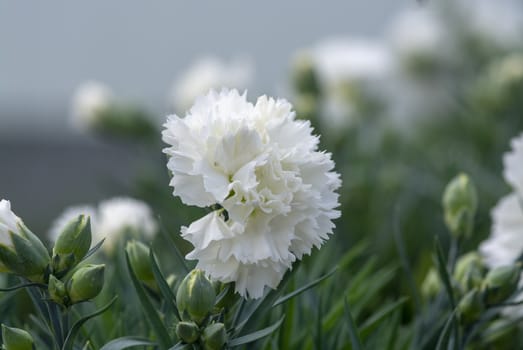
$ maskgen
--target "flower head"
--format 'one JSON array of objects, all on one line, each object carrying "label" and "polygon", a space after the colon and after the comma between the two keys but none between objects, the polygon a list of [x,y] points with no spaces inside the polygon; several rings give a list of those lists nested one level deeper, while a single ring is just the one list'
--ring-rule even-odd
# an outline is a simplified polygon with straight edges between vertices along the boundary
[{"label": "flower head", "polygon": [[113,102],[114,97],[110,89],[101,83],[96,81],[88,81],[77,88],[73,98],[72,111],[73,123],[79,130],[91,129],[95,127],[101,117],[101,112],[110,107]]},{"label": "flower head", "polygon": [[146,203],[132,198],[124,197],[117,197],[100,202],[98,208],[98,212],[96,230],[93,235],[95,243],[104,238],[106,239],[103,246],[106,251],[110,252],[114,247],[119,238],[124,234],[137,235],[141,235],[147,238],[152,238],[157,230],[157,225],[151,209]]},{"label": "flower head", "polygon": [[520,134],[520,136],[516,138],[512,139],[511,143],[512,147],[512,151],[505,154],[503,159],[504,163],[504,176],[507,182],[523,197],[523,134]]},{"label": "flower head", "polygon": [[247,59],[243,58],[239,58],[227,63],[223,62],[215,56],[207,56],[200,59],[194,63],[180,79],[176,81],[173,90],[174,103],[176,110],[185,112],[195,101],[198,96],[205,94],[211,89],[226,86],[231,86],[237,88],[246,88],[252,79],[253,73],[252,63]]},{"label": "flower head", "polygon": [[198,260],[197,268],[202,269],[212,277],[223,282],[235,282],[237,293],[254,298],[262,297],[265,286],[276,288],[285,273],[296,259],[300,259],[327,240],[334,226],[331,220],[339,216],[337,190],[341,184],[338,174],[333,171],[334,165],[330,154],[318,151],[318,137],[313,135],[309,121],[296,120],[290,104],[283,99],[277,100],[263,96],[254,104],[247,101],[246,94],[239,94],[237,90],[223,90],[219,92],[212,91],[198,100],[185,117],[169,116],[162,138],[170,146],[163,151],[170,157],[167,166],[173,175],[170,185],[174,187],[174,195],[179,196],[185,204],[206,207],[214,206],[215,210],[187,227],[182,227],[182,236],[195,246],[186,258]]}]

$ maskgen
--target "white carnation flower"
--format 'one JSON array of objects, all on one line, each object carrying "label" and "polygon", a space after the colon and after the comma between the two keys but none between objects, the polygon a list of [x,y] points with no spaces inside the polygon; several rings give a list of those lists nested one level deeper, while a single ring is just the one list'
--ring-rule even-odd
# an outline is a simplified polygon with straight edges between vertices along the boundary
[{"label": "white carnation flower", "polygon": [[332,219],[339,217],[337,189],[342,185],[338,174],[333,171],[334,165],[330,154],[318,151],[318,137],[313,135],[309,121],[297,120],[290,104],[284,100],[275,100],[262,95],[255,104],[247,102],[245,93],[241,96],[237,90],[223,90],[219,93],[213,91],[198,99],[185,118],[170,115],[163,131],[163,140],[171,146],[163,150],[169,157],[167,165],[172,174],[170,185],[174,187],[174,195],[179,196],[185,204],[203,207],[219,205],[218,209],[182,229],[182,236],[195,246],[186,258],[198,260],[197,267],[203,269],[214,278],[223,282],[235,282],[237,292],[245,297],[260,298],[266,286],[276,288],[285,273],[296,259],[300,259],[327,240],[334,227]]},{"label": "white carnation flower", "polygon": [[523,252],[523,205],[522,200],[515,192],[502,198],[492,211],[492,220],[493,222],[491,236],[480,245],[480,250],[484,257],[486,262],[489,267],[495,267],[512,264]]},{"label": "white carnation flower", "polygon": [[504,163],[504,176],[507,182],[518,192],[520,196],[523,196],[523,133],[517,137],[511,140],[512,151],[505,154],[503,159]]},{"label": "white carnation flower", "polygon": [[237,58],[228,63],[223,62],[216,57],[212,56],[202,58],[195,62],[179,80],[175,82],[172,90],[173,100],[176,110],[183,112],[187,111],[193,104],[198,96],[205,94],[212,89],[227,86],[243,89],[251,82],[253,74],[253,64],[248,58]]},{"label": "white carnation flower", "polygon": [[102,83],[95,81],[88,81],[77,88],[77,89],[73,97],[72,108],[73,125],[81,130],[89,129],[96,125],[100,117],[100,112],[109,107],[113,102],[114,98],[110,89]]},{"label": "white carnation flower", "polygon": [[152,210],[146,203],[132,198],[122,197],[118,197],[102,201],[99,205],[96,220],[96,229],[93,233],[93,241],[97,242],[104,238],[106,239],[102,247],[108,252],[112,251],[117,241],[125,234],[140,235],[150,239],[153,237],[157,230],[157,224],[154,218]]},{"label": "white carnation flower", "polygon": [[[62,232],[68,223],[75,219],[80,215],[85,215],[90,217],[90,222],[92,237],[97,236],[96,231],[97,233],[97,217],[96,208],[89,205],[79,205],[66,208],[52,223],[48,233],[49,240],[52,242],[56,242],[57,238]],[[93,240],[93,243],[98,243]]]}]

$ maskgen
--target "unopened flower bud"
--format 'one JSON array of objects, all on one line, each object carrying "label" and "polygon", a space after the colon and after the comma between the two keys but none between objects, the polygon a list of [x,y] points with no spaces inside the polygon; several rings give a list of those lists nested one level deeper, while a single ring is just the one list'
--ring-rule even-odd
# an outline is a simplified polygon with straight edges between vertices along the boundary
[{"label": "unopened flower bud", "polygon": [[492,305],[498,304],[503,302],[513,294],[517,289],[521,271],[521,268],[517,265],[510,265],[508,266],[503,266],[495,268],[489,271],[483,282],[484,297],[487,304]]},{"label": "unopened flower bud", "polygon": [[136,240],[132,240],[127,243],[126,248],[132,268],[137,278],[142,282],[153,289],[157,289],[156,281],[154,275],[150,262],[149,252],[149,248],[144,244]]},{"label": "unopened flower bud", "polygon": [[428,272],[422,284],[421,289],[422,295],[427,299],[432,299],[441,291],[442,287],[442,283],[437,271],[432,267]]},{"label": "unopened flower bud", "polygon": [[458,259],[455,269],[454,274],[454,278],[463,293],[474,288],[480,287],[486,272],[486,269],[481,257],[477,252],[471,252],[464,255]]},{"label": "unopened flower bud", "polygon": [[79,268],[73,274],[70,280],[67,284],[67,290],[71,304],[72,304],[91,299],[97,296],[103,288],[104,282],[104,275],[105,265],[86,265]]},{"label": "unopened flower bud", "polygon": [[212,283],[205,275],[204,271],[199,269],[194,269],[184,278],[179,287],[177,292],[176,299],[179,312],[184,320],[192,320],[199,324],[203,322],[213,308],[216,296]]},{"label": "unopened flower bud", "polygon": [[513,350],[515,345],[514,341],[520,336],[519,324],[510,319],[498,319],[490,323],[480,334],[480,341],[483,346],[482,348],[488,349],[505,350]]},{"label": "unopened flower bud", "polygon": [[53,249],[53,270],[56,275],[61,276],[79,263],[86,255],[91,245],[91,232],[90,217],[83,215],[79,215],[79,216],[70,221],[59,235]]},{"label": "unopened flower bud", "polygon": [[53,275],[49,275],[48,289],[49,295],[51,300],[61,305],[67,305],[69,299],[66,288],[64,283],[58,279]]},{"label": "unopened flower bud", "polygon": [[31,335],[26,331],[21,329],[8,327],[2,324],[2,329],[3,349],[8,350],[32,350],[33,348],[34,341]]},{"label": "unopened flower bud", "polygon": [[470,324],[478,320],[484,310],[484,305],[481,292],[475,288],[467,293],[461,300],[458,305],[458,308],[462,322],[465,324]]},{"label": "unopened flower bud", "polygon": [[475,215],[477,207],[477,194],[475,186],[467,175],[463,174],[460,174],[451,180],[445,189],[443,197],[443,204],[445,221],[451,233],[456,237],[469,237],[472,232],[474,215]]},{"label": "unopened flower bud", "polygon": [[1,269],[24,277],[35,282],[44,282],[50,260],[49,253],[39,238],[26,227],[20,218],[15,215],[11,210],[9,201],[5,200],[0,200],[0,263]]},{"label": "unopened flower bud", "polygon": [[199,339],[200,331],[198,325],[197,326],[194,322],[188,321],[190,322],[182,321],[176,325],[176,333],[179,338],[184,342],[190,344],[194,343],[195,342]]},{"label": "unopened flower bud", "polygon": [[204,350],[219,350],[223,348],[227,341],[227,336],[224,323],[214,323],[207,326],[204,330],[202,335],[202,339]]}]

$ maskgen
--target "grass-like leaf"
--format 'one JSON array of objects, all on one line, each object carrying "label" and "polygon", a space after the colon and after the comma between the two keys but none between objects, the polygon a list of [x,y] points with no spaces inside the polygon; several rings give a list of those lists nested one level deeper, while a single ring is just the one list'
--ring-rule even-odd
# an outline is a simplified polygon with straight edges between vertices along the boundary
[{"label": "grass-like leaf", "polygon": [[156,310],[152,304],[140,282],[137,278],[132,268],[127,251],[125,255],[130,277],[135,290],[141,303],[143,311],[152,328],[154,332],[157,336],[160,349],[167,349],[173,345],[167,329],[162,321],[159,316]]},{"label": "grass-like leaf", "polygon": [[347,300],[347,298],[344,298],[345,311],[345,315],[348,323],[349,333],[353,350],[362,350],[363,346],[356,326],[350,311],[349,306]]},{"label": "grass-like leaf", "polygon": [[115,339],[104,345],[100,350],[119,350],[126,349],[131,347],[140,346],[152,346],[156,344],[144,338],[134,337],[129,336],[127,337],[123,337]]},{"label": "grass-like leaf", "polygon": [[191,349],[192,347],[192,345],[191,344],[187,344],[185,343],[179,342],[172,347],[167,350],[178,350]]},{"label": "grass-like leaf", "polygon": [[336,267],[326,274],[315,280],[280,298],[271,306],[275,307],[304,292],[311,288],[312,288],[324,280],[331,276],[337,271],[338,267]]},{"label": "grass-like leaf", "polygon": [[171,246],[181,266],[183,267],[185,274],[188,274],[191,270],[187,264],[186,260],[185,259],[179,250],[173,238],[169,233],[164,224],[161,217],[158,217],[158,221],[160,226],[160,231]]},{"label": "grass-like leaf", "polygon": [[94,246],[91,248],[89,250],[84,257],[83,257],[81,261],[83,261],[87,259],[91,256],[101,247],[105,240],[105,238],[104,238]]},{"label": "grass-like leaf", "polygon": [[367,321],[366,320],[360,328],[360,334],[362,338],[366,338],[379,324],[382,321],[391,314],[404,304],[408,299],[407,297],[404,297],[399,299],[399,300],[384,307],[378,312],[370,317]]},{"label": "grass-like leaf", "polygon": [[286,316],[282,316],[279,321],[272,325],[268,327],[258,331],[236,338],[229,341],[228,344],[229,347],[234,347],[253,342],[269,335],[279,328],[283,321]]},{"label": "grass-like leaf", "polygon": [[446,322],[438,339],[435,350],[444,350],[448,344],[451,326],[456,323],[456,314],[457,310],[454,310],[449,316]]},{"label": "grass-like leaf", "polygon": [[155,258],[155,257],[153,252],[151,248],[149,252],[150,261],[152,268],[153,273],[168,310],[173,313],[178,320],[181,320],[177,306],[175,300],[175,296],[162,273]]},{"label": "grass-like leaf", "polygon": [[22,288],[36,286],[34,287],[38,287],[46,289],[48,287],[44,284],[38,283],[23,283],[11,287],[5,288],[0,288],[0,292],[8,292],[17,290]]},{"label": "grass-like leaf", "polygon": [[86,322],[92,318],[97,316],[101,314],[110,308],[114,303],[118,297],[116,295],[110,302],[98,310],[88,315],[81,318],[77,321],[75,323],[69,331],[64,343],[62,350],[74,350],[74,341],[76,336],[85,322]]}]

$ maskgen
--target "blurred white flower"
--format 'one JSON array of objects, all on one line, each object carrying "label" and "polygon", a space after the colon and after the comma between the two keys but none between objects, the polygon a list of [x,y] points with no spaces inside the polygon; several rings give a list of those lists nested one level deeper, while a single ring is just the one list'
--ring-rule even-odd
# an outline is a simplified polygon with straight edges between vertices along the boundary
[{"label": "blurred white flower", "polygon": [[232,87],[240,89],[246,88],[251,82],[254,73],[253,64],[250,59],[244,57],[235,59],[228,63],[223,62],[219,58],[212,56],[208,56],[200,59],[193,64],[175,83],[172,90],[172,97],[174,104],[175,110],[184,113],[192,106],[198,96],[205,94],[212,89],[227,87]]},{"label": "blurred white flower", "polygon": [[182,227],[182,236],[194,245],[194,250],[187,255],[187,259],[198,259],[197,266],[222,282],[235,282],[237,292],[245,297],[260,298],[266,286],[276,288],[285,273],[296,259],[300,259],[327,240],[334,227],[332,219],[339,217],[337,190],[341,183],[330,154],[318,151],[318,137],[313,135],[309,121],[297,120],[288,101],[261,96],[254,105],[246,100],[246,94],[240,95],[237,90],[223,90],[219,93],[214,91],[198,99],[185,117],[169,116],[162,138],[170,146],[163,151],[170,157],[167,166],[173,175],[170,185],[174,187],[174,195],[179,196],[185,204],[203,207],[216,205],[213,212],[194,222],[188,227]]},{"label": "blurred white flower", "polygon": [[522,200],[515,192],[502,198],[492,211],[492,231],[490,237],[480,245],[480,251],[485,258],[487,264],[490,268],[512,264],[523,252],[523,204]]},{"label": "blurred white flower", "polygon": [[78,87],[74,94],[72,104],[72,121],[74,126],[80,130],[84,130],[93,128],[99,120],[100,116],[100,112],[109,107],[113,102],[114,98],[110,89],[102,83],[95,81],[88,81]]},{"label": "blurred white flower", "polygon": [[[51,242],[55,242],[60,234],[64,229],[68,223],[75,219],[80,215],[85,215],[90,217],[91,232],[93,237],[98,235],[94,232],[97,232],[97,217],[96,208],[92,206],[88,205],[79,205],[66,208],[53,222],[48,232],[48,237]],[[94,245],[99,242],[93,240]]]},{"label": "blurred white flower", "polygon": [[506,180],[517,192],[521,196],[523,196],[523,133],[517,137],[511,140],[512,151],[505,154],[503,159],[504,163],[504,176]]},{"label": "blurred white flower", "polygon": [[462,17],[461,23],[470,34],[495,46],[504,49],[508,49],[522,46],[521,37],[523,34],[523,8],[522,3],[518,0],[462,0],[457,2],[458,8],[453,10],[460,13]]},{"label": "blurred white flower", "polygon": [[3,199],[0,202],[0,244],[1,244],[9,248],[14,248],[10,233],[9,232],[16,234],[21,235],[19,225],[22,223],[20,218],[13,213],[11,209],[10,201]]},{"label": "blurred white flower", "polygon": [[400,60],[403,60],[403,64],[412,64],[416,61],[421,60],[425,62],[430,61],[446,61],[452,59],[456,53],[452,49],[452,38],[445,23],[437,16],[435,12],[427,8],[419,8],[401,12],[392,22],[388,31],[388,40],[394,53],[398,55]]},{"label": "blurred white flower", "polygon": [[117,197],[100,202],[96,217],[96,229],[93,233],[93,242],[96,243],[105,237],[105,241],[102,247],[108,252],[112,251],[117,241],[124,235],[129,234],[134,236],[139,235],[145,238],[152,239],[157,230],[157,224],[151,209],[146,203],[132,198],[124,197]]},{"label": "blurred white flower", "polygon": [[361,106],[368,102],[364,99],[379,99],[382,92],[381,87],[383,81],[387,79],[392,69],[392,57],[386,47],[380,43],[368,40],[344,38],[326,40],[313,47],[310,53],[314,69],[317,74],[323,95],[322,118],[325,118],[323,125],[330,133],[342,131],[357,121]]}]

